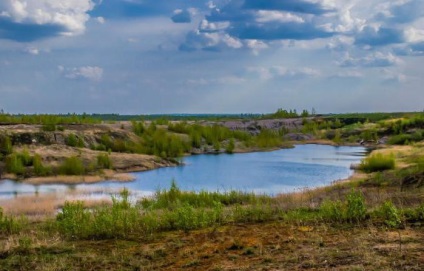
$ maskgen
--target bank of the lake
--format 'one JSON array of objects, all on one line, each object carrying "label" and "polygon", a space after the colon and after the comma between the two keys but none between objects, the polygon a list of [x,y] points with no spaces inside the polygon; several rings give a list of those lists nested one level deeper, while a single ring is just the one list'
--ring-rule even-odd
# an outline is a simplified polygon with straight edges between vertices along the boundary
[{"label": "bank of the lake", "polygon": [[[85,183],[69,183],[65,184],[55,183],[53,178],[48,184],[43,184],[41,180],[34,179],[30,182],[21,182],[5,181],[0,184],[0,189],[3,195],[15,196],[21,194],[64,193],[68,190],[77,191],[101,191],[105,195],[127,188],[136,194],[144,195],[153,193],[159,189],[164,189],[169,187],[172,180],[178,183],[182,190],[199,191],[203,190],[210,191],[225,191],[234,190],[273,195],[290,192],[298,191],[305,188],[311,188],[329,185],[334,181],[348,178],[353,172],[350,168],[351,163],[358,163],[366,153],[366,149],[362,147],[333,146],[307,144],[309,145],[297,145],[293,148],[266,152],[260,152],[212,155],[195,155],[184,157],[182,166],[172,167],[165,167],[147,171],[130,173],[134,177],[133,181],[124,183],[117,180],[96,183],[88,179],[74,178]],[[121,181],[129,180],[125,178]]]}]

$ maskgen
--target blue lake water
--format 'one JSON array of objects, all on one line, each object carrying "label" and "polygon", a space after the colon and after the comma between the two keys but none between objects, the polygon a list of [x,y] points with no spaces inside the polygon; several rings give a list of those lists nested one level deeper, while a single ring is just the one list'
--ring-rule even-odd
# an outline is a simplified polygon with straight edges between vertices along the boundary
[{"label": "blue lake water", "polygon": [[217,191],[240,190],[248,192],[262,193],[274,195],[280,193],[290,192],[305,188],[310,188],[328,185],[334,181],[347,178],[351,175],[350,164],[359,162],[368,151],[362,147],[338,147],[308,144],[310,145],[298,145],[291,149],[285,149],[269,152],[261,152],[240,154],[200,155],[191,156],[183,158],[184,166],[157,169],[152,171],[133,173],[136,177],[135,181],[127,183],[120,183],[111,181],[94,184],[68,185],[41,185],[35,186],[7,180],[0,182],[0,198],[16,196],[17,194],[73,192],[78,191],[98,191],[90,193],[91,197],[96,193],[103,195],[126,188],[137,194],[148,195],[159,189],[169,188],[171,181],[175,180],[181,189],[198,191],[202,190]]}]

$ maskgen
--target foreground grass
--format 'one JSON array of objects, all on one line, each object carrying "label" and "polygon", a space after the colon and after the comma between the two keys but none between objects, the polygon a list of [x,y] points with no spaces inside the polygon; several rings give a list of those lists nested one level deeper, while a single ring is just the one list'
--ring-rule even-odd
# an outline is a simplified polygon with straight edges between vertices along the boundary
[{"label": "foreground grass", "polygon": [[422,270],[424,266],[422,254],[424,247],[424,206],[422,202],[423,190],[417,189],[400,191],[397,187],[389,188],[365,188],[356,183],[350,183],[278,197],[256,196],[252,194],[237,192],[220,193],[206,192],[195,193],[181,191],[174,183],[169,190],[159,190],[153,198],[136,202],[130,201],[129,192],[125,191],[113,198],[112,205],[89,208],[81,202],[68,202],[54,219],[35,222],[2,214],[0,220],[0,270],[231,270]]}]

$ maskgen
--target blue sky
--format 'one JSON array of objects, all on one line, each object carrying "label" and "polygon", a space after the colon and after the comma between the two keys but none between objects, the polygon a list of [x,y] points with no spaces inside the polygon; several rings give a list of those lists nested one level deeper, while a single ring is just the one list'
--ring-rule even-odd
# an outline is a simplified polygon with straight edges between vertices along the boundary
[{"label": "blue sky", "polygon": [[252,113],[273,112],[278,108],[315,109],[319,113],[386,111],[420,111],[424,109],[424,0],[220,0],[214,1],[188,0],[0,0],[0,108],[12,113],[64,113],[71,112],[136,114],[155,113]]}]

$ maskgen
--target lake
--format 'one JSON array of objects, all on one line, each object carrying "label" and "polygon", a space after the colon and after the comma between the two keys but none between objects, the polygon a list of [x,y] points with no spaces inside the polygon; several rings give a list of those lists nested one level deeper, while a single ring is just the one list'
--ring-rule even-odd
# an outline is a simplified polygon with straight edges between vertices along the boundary
[{"label": "lake", "polygon": [[237,154],[203,155],[188,156],[183,159],[184,166],[164,168],[143,172],[133,173],[137,179],[133,182],[121,183],[110,181],[94,184],[68,185],[31,185],[7,180],[0,182],[0,198],[13,197],[20,194],[47,193],[63,193],[78,192],[90,197],[104,197],[123,188],[127,188],[137,195],[151,195],[158,189],[169,188],[173,179],[181,189],[197,191],[203,190],[214,191],[221,191],[238,190],[260,194],[268,194],[272,195],[300,190],[300,189],[324,186],[330,184],[334,181],[349,177],[353,172],[350,168],[351,163],[357,163],[367,154],[367,149],[363,147],[332,146],[308,144],[309,145],[297,145],[291,149],[284,149],[268,152],[261,152]]}]

